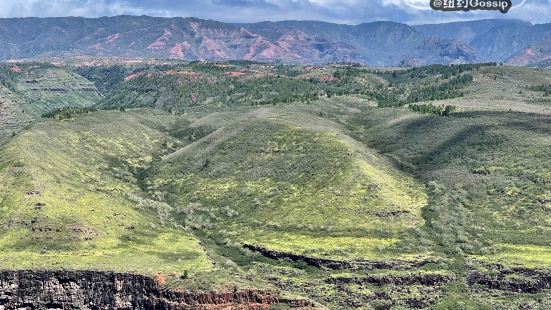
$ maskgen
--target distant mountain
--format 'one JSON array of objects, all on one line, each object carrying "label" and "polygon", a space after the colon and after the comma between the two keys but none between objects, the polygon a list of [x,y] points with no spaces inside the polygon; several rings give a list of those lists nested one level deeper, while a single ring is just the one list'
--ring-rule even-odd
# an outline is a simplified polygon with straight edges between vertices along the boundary
[{"label": "distant mountain", "polygon": [[517,55],[513,57],[508,60],[508,64],[522,66],[529,66],[545,68],[551,68],[551,40],[547,40],[538,43],[527,48]]},{"label": "distant mountain", "polygon": [[295,21],[265,22],[250,24],[232,24],[194,18],[163,18],[143,16],[116,16],[89,19],[77,17],[49,18],[24,18],[0,19],[0,60],[32,58],[86,56],[101,57],[120,57],[169,58],[191,60],[245,60],[310,64],[341,62],[355,62],[373,65],[418,65],[436,63],[467,63],[484,61],[509,62],[513,64],[525,64],[517,60],[536,46],[547,51],[551,43],[551,24],[537,25],[515,20],[484,20],[443,24],[411,26],[392,22],[373,22],[353,26],[314,21]]}]

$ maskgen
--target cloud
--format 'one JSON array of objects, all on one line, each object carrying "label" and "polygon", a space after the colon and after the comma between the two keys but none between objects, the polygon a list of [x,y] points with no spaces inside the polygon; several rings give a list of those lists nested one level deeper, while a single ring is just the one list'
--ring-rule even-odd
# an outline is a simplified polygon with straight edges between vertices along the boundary
[{"label": "cloud", "polygon": [[253,22],[265,20],[320,20],[341,23],[354,24],[379,20],[389,20],[412,24],[417,24],[487,18],[515,18],[537,23],[551,22],[551,0],[512,0],[516,6],[506,15],[496,12],[437,12],[431,10],[427,0],[262,0],[0,0],[0,17],[20,17],[83,16],[88,17],[109,16],[125,14],[132,15],[145,15],[169,17],[179,16],[186,17],[192,16],[229,22]]}]

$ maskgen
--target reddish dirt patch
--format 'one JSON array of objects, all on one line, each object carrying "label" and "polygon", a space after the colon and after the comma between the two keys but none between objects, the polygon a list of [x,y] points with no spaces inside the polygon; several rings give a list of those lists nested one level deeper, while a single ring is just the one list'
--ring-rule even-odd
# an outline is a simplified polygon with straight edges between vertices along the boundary
[{"label": "reddish dirt patch", "polygon": [[129,81],[136,78],[144,75],[144,72],[139,72],[137,73],[131,74],[126,76],[124,80],[127,81]]},{"label": "reddish dirt patch", "polygon": [[169,50],[169,54],[170,53],[172,57],[180,59],[184,59],[185,54],[185,50],[190,48],[191,46],[188,41],[184,41],[186,42],[178,43],[173,47]]},{"label": "reddish dirt patch", "polygon": [[537,57],[536,53],[533,48],[528,48],[521,54],[509,60],[509,64],[510,63],[517,65],[525,65],[529,63],[534,61]]},{"label": "reddish dirt patch", "polygon": [[219,58],[227,58],[226,54],[224,52],[217,42],[209,38],[204,37],[206,38],[203,39],[202,45],[215,56]]},{"label": "reddish dirt patch", "polygon": [[163,71],[158,74],[165,75],[176,76],[186,78],[189,82],[189,80],[193,81],[197,81],[201,75],[196,72],[190,71],[189,71],[167,70],[169,71]]},{"label": "reddish dirt patch", "polygon": [[262,51],[259,55],[260,56],[266,59],[271,60],[284,56],[287,52],[282,48],[278,46],[274,45],[271,44],[269,47]]},{"label": "reddish dirt patch", "polygon": [[172,32],[168,31],[169,30],[164,29],[164,34],[158,38],[151,44],[146,49],[157,50],[165,48],[166,45],[168,40],[172,37]]},{"label": "reddish dirt patch", "polygon": [[246,73],[245,72],[231,71],[233,72],[228,72],[222,73],[222,76],[239,77],[246,75]]},{"label": "reddish dirt patch", "polygon": [[154,278],[155,283],[160,286],[165,285],[167,281],[167,277],[164,275],[160,273],[158,273]]},{"label": "reddish dirt patch", "polygon": [[260,36],[257,36],[255,42],[250,46],[249,51],[245,56],[244,59],[247,60],[251,60],[264,48],[269,45],[269,42],[264,38]]},{"label": "reddish dirt patch", "polygon": [[120,34],[118,33],[111,35],[107,37],[106,43],[109,44],[113,44],[116,40],[120,38]]},{"label": "reddish dirt patch", "polygon": [[328,83],[326,82],[332,82],[338,80],[335,77],[331,76],[323,76],[319,78],[320,80],[320,81]]},{"label": "reddish dirt patch", "polygon": [[11,72],[18,73],[22,73],[23,69],[22,71],[22,68],[16,65],[16,66],[11,67],[10,70]]}]

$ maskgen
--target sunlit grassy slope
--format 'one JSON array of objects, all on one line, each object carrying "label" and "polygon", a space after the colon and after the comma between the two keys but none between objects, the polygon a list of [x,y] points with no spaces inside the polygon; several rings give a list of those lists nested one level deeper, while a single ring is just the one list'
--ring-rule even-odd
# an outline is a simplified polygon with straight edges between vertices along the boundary
[{"label": "sunlit grassy slope", "polygon": [[545,115],[510,112],[465,112],[446,117],[412,115],[394,110],[380,111],[358,115],[346,122],[356,137],[395,160],[396,164],[409,171],[426,184],[429,191],[429,203],[423,214],[426,221],[426,230],[441,247],[450,253],[462,254],[491,261],[542,267],[549,266],[548,252],[551,247],[550,230],[551,164],[548,151],[551,147],[551,119]]},{"label": "sunlit grassy slope", "polygon": [[[448,99],[460,109],[448,116],[415,113],[407,108],[381,108],[372,98],[359,95],[327,98],[313,102],[257,106],[204,104],[185,105],[171,113],[145,109],[77,114],[67,120],[43,119],[11,139],[0,150],[0,268],[68,268],[110,270],[169,274],[169,285],[208,288],[213,284],[235,283],[273,289],[315,300],[332,309],[413,308],[421,304],[439,309],[507,309],[535,303],[539,295],[479,290],[467,286],[466,278],[473,269],[487,270],[489,264],[502,263],[504,271],[514,266],[547,269],[551,266],[551,186],[551,125],[545,93],[525,89],[546,79],[545,73],[536,72],[533,79],[526,78],[528,69],[478,68],[464,98]],[[391,266],[371,270],[314,268],[301,261],[268,259],[256,251],[247,250],[247,244],[280,253],[346,262],[393,262]],[[20,103],[15,89],[0,88],[10,109],[16,112]],[[419,277],[448,277],[445,284],[423,284]],[[17,88],[17,92],[37,96],[31,82]],[[483,101],[499,97],[500,87],[504,88],[506,101]],[[45,102],[68,102],[44,93]],[[386,285],[365,277],[383,277]],[[380,83],[370,74],[368,83]],[[416,266],[410,262],[433,262]],[[336,278],[349,282],[335,283]]]},{"label": "sunlit grassy slope", "polygon": [[549,70],[539,70],[530,68],[516,67],[485,67],[473,73],[474,81],[469,86],[465,88],[465,97],[444,100],[435,102],[435,104],[452,104],[466,110],[485,111],[506,111],[525,112],[545,114],[551,114],[551,98],[543,92],[534,91],[526,88],[534,86],[548,85],[550,80],[550,74]]},{"label": "sunlit grassy slope", "polygon": [[[378,260],[404,257],[392,250],[394,245],[400,242],[400,234],[409,229],[422,226],[421,209],[425,206],[427,197],[422,187],[411,178],[399,172],[380,156],[359,145],[343,133],[338,131],[335,124],[307,114],[302,115],[307,126],[284,116],[285,109],[270,111],[281,114],[274,119],[263,117],[262,113],[249,113],[247,119],[228,123],[214,132],[166,158],[152,170],[152,177],[147,184],[149,190],[164,198],[178,210],[175,220],[186,225],[215,231],[236,242],[258,245],[269,249],[308,255],[321,258]],[[207,118],[196,121],[204,126],[218,126],[219,118]],[[320,128],[308,128],[317,123]]]},{"label": "sunlit grassy slope", "polygon": [[156,213],[151,212],[152,205],[164,207],[161,203],[140,198],[140,190],[132,173],[149,164],[158,153],[165,136],[155,128],[172,120],[161,114],[149,113],[122,114],[101,112],[90,116],[80,116],[69,121],[44,121],[18,136],[2,149],[0,156],[0,268],[65,268],[131,271],[152,274],[158,272],[181,272],[188,269],[197,272],[211,269],[211,265],[197,241],[192,235],[161,225]]},{"label": "sunlit grassy slope", "polygon": [[30,64],[0,65],[0,144],[35,119],[39,118],[45,113],[68,107],[89,107],[100,101],[100,95],[93,83],[75,73],[70,68],[56,67],[44,64]]}]

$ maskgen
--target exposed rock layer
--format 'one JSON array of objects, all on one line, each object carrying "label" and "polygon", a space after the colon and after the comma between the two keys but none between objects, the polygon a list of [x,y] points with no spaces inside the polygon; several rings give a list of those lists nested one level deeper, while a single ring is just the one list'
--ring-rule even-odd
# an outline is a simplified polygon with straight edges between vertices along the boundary
[{"label": "exposed rock layer", "polygon": [[534,294],[551,289],[551,271],[534,270],[522,268],[503,269],[491,275],[483,273],[479,271],[474,271],[469,274],[467,281],[470,287],[484,287],[489,289],[512,292]]},{"label": "exposed rock layer", "polygon": [[311,257],[298,254],[288,253],[266,249],[255,245],[245,244],[244,247],[250,250],[258,253],[268,258],[275,259],[285,259],[296,262],[298,261],[302,261],[311,266],[320,267],[324,267],[332,269],[408,269],[420,267],[436,261],[429,259],[425,259],[414,261],[400,261],[396,260],[374,261],[345,261],[317,258]]},{"label": "exposed rock layer", "polygon": [[195,293],[188,291],[177,291],[160,287],[153,279],[146,276],[120,273],[88,271],[6,271],[0,272],[0,309],[37,308],[60,309],[211,309],[229,308],[264,309],[274,304],[284,303],[292,307],[304,307],[309,306],[309,302],[284,300],[272,292],[252,289],[244,290],[235,289],[231,291]]}]

